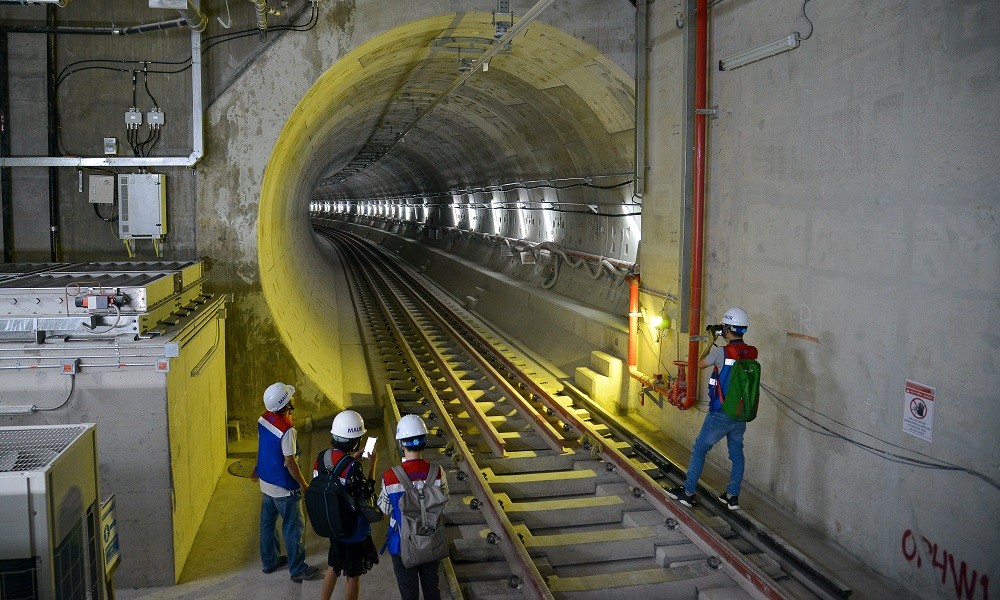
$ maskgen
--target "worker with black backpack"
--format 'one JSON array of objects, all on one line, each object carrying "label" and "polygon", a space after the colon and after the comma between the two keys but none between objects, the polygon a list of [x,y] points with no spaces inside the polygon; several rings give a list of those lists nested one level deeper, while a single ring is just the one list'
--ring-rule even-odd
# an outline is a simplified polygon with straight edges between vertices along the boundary
[{"label": "worker with black backpack", "polygon": [[328,567],[324,577],[321,595],[321,600],[330,600],[339,576],[343,575],[346,580],[345,600],[357,600],[360,590],[360,577],[379,562],[377,552],[371,537],[369,518],[361,509],[370,507],[374,489],[375,452],[372,448],[368,473],[364,473],[360,460],[363,455],[359,444],[366,431],[362,416],[353,410],[344,410],[336,416],[331,427],[331,448],[320,452],[314,465],[312,488],[306,495],[306,505],[312,526],[319,535],[329,538]]},{"label": "worker with black backpack", "polygon": [[385,514],[390,516],[388,535],[383,551],[388,548],[391,556],[399,590],[402,600],[417,600],[422,590],[424,600],[440,600],[438,571],[440,560],[449,554],[443,521],[445,505],[448,501],[447,478],[439,465],[424,459],[422,455],[427,442],[427,427],[419,415],[404,415],[397,424],[396,435],[402,454],[402,464],[385,471],[382,478],[383,486],[377,504]]}]

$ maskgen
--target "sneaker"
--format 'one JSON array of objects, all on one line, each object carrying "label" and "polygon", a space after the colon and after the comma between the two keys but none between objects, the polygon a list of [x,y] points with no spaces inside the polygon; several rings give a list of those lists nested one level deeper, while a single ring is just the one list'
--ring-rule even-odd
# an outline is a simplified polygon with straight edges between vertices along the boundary
[{"label": "sneaker", "polygon": [[270,574],[274,572],[287,564],[287,556],[283,555],[278,557],[276,564],[270,568],[263,568],[262,571],[266,574]]},{"label": "sneaker", "polygon": [[305,570],[300,574],[291,576],[291,580],[295,582],[300,583],[307,580],[311,580],[315,578],[319,573],[319,569],[313,566],[307,566]]},{"label": "sneaker", "polygon": [[667,495],[672,499],[680,501],[680,503],[691,508],[695,503],[695,498],[693,494],[687,494],[683,486],[678,486],[667,490],[666,491]]},{"label": "sneaker", "polygon": [[727,491],[724,492],[718,496],[719,500],[726,504],[730,510],[736,511],[740,509],[738,501],[738,496],[733,496],[729,495]]}]

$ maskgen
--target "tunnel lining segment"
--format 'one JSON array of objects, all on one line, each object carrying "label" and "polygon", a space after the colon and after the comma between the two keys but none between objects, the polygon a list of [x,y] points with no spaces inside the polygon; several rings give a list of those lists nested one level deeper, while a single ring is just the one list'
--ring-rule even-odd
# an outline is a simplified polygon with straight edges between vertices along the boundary
[{"label": "tunnel lining segment", "polygon": [[[277,140],[264,175],[258,209],[258,257],[262,289],[280,336],[302,370],[327,397],[340,402],[343,392],[342,356],[337,344],[339,301],[333,284],[334,268],[318,247],[308,219],[308,203],[316,185],[332,168],[342,168],[351,160],[347,153],[361,151],[355,126],[373,124],[368,115],[381,112],[399,85],[369,84],[383,78],[385,73],[435,54],[430,41],[442,35],[492,35],[490,13],[441,15],[408,23],[368,40],[340,59],[321,76],[293,110]],[[475,134],[482,115],[476,113],[477,99],[484,96],[475,83],[459,88],[449,109],[465,116],[460,120],[445,120],[436,141],[429,135],[407,137],[406,152],[384,157],[378,167],[334,190],[333,196],[364,193],[372,196],[442,191],[424,189],[428,185],[464,186],[490,183],[488,178],[512,180],[527,175],[574,176],[588,164],[611,165],[619,172],[632,167],[608,141],[627,125],[617,114],[603,114],[631,97],[633,86],[631,78],[594,48],[553,27],[535,22],[514,42],[514,55],[493,57],[489,74],[503,75],[510,94],[521,101],[511,108],[518,121],[501,113],[484,135]],[[570,134],[581,139],[570,149],[566,139],[555,139],[549,149],[527,141],[543,123],[550,130],[559,123],[579,123]],[[448,155],[449,139],[464,139],[476,152],[461,152],[446,160],[435,160]],[[416,178],[412,156],[429,157],[423,162],[437,169],[428,176]],[[489,142],[499,129],[515,136],[506,150]],[[403,69],[442,79],[442,69]],[[526,61],[540,52],[547,57],[528,69]],[[510,148],[533,149],[509,156]],[[421,88],[441,89],[433,80]],[[543,104],[523,100],[532,98],[548,98]],[[461,164],[471,156],[478,164]],[[462,128],[452,132],[451,121]],[[564,74],[552,72],[557,65]]]}]

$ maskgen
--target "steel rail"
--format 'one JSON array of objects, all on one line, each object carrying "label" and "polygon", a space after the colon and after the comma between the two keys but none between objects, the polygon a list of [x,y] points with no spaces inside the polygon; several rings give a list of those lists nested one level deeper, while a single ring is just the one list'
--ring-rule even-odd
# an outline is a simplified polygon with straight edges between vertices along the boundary
[{"label": "steel rail", "polygon": [[[486,375],[510,400],[521,416],[535,425],[537,430],[550,449],[558,453],[563,451],[567,441],[548,421],[526,402],[520,392],[501,374],[487,360],[459,331],[442,317],[440,313],[419,291],[414,289],[412,280],[404,281],[395,270],[400,265],[391,265],[392,272],[413,294],[413,301],[420,303],[428,313],[428,316],[450,335],[454,341],[472,358],[474,362]],[[457,315],[449,307],[449,313],[454,319],[458,319]]]},{"label": "steel rail", "polygon": [[[709,555],[714,555],[721,560],[720,568],[753,597],[775,599],[792,597],[746,557],[735,550],[719,535],[701,523],[694,513],[667,499],[660,485],[617,448],[614,440],[607,440],[594,424],[581,420],[570,406],[565,406],[539,385],[512,360],[498,350],[491,355],[510,372],[521,380],[533,395],[533,400],[541,400],[553,414],[558,414],[563,422],[586,436],[597,454],[613,467],[624,480],[662,514],[671,517],[682,524],[693,544]],[[487,521],[491,527],[510,526],[510,522],[492,496],[492,492],[479,471],[476,471],[476,485],[489,509],[483,516],[491,516]],[[423,386],[433,397],[434,406],[454,436],[458,429],[446,417],[445,409],[422,370],[419,377]],[[422,298],[429,295],[440,311],[459,321],[459,315],[441,299],[425,291],[419,294]],[[408,266],[401,263],[389,265],[394,278],[404,276],[417,281]],[[487,348],[494,345],[470,326],[460,337],[470,338]],[[502,540],[505,557],[511,551],[523,553],[523,559],[534,566],[527,551],[510,539],[511,548],[507,548],[508,540]],[[388,263],[388,252],[376,244],[368,243],[369,247],[381,254],[380,262]],[[460,444],[464,457],[468,456],[464,441]],[[519,561],[514,564],[523,569],[526,564]],[[524,577],[524,582],[534,582],[530,577]],[[412,361],[417,360],[408,349]],[[413,287],[408,285],[411,293],[415,293]],[[518,398],[527,402],[519,393]],[[454,439],[461,441],[460,435]]]},{"label": "steel rail", "polygon": [[[533,600],[554,600],[552,593],[545,584],[544,580],[523,544],[519,540],[511,522],[495,497],[485,478],[472,457],[473,453],[466,444],[461,433],[451,418],[443,402],[438,396],[430,379],[421,367],[421,363],[408,344],[404,333],[395,321],[389,320],[388,325],[399,343],[400,350],[414,369],[414,374],[426,395],[430,406],[439,417],[438,421],[447,431],[458,452],[458,462],[462,464],[471,488],[475,490],[483,508],[483,515],[492,532],[496,534],[502,551],[509,564],[519,571],[525,586],[526,595]],[[379,304],[388,316],[392,314],[384,298],[376,295]]]},{"label": "steel rail", "polygon": [[[727,572],[749,593],[757,593],[758,597],[777,600],[791,598],[765,573],[744,556],[732,548],[723,538],[700,522],[691,511],[680,509],[677,504],[668,499],[660,485],[612,444],[607,442],[594,426],[579,419],[574,412],[555,400],[548,392],[538,385],[507,357],[497,352],[495,356],[509,370],[520,378],[522,382],[552,410],[560,415],[563,421],[589,436],[592,444],[598,444],[606,460],[615,466],[634,487],[642,491],[661,512],[671,515],[686,526],[693,536],[692,541],[709,554],[714,553],[720,557]],[[485,339],[477,332],[470,329],[468,334],[486,343]]]},{"label": "steel rail", "polygon": [[[395,292],[390,289],[389,291],[396,299],[400,309],[420,340],[428,348],[436,351],[432,353],[432,359],[446,379],[465,409],[476,424],[491,450],[498,456],[506,455],[506,443],[479,407],[465,394],[458,378],[436,350],[433,344],[422,327],[417,324],[411,313],[403,306]],[[384,296],[376,295],[377,302],[386,314],[394,314],[385,301]],[[394,332],[397,328],[395,321],[391,321]],[[401,344],[406,344],[405,339],[397,338]],[[360,255],[356,255],[358,260],[362,260]],[[413,365],[419,368],[420,362]],[[383,285],[390,286],[383,280]]]},{"label": "steel rail", "polygon": [[481,435],[485,438],[487,444],[495,455],[503,457],[506,453],[506,442],[475,401],[471,400],[466,393],[458,376],[445,359],[439,353],[424,328],[417,324],[410,313],[403,309],[415,333],[424,345],[435,350],[430,357],[444,376],[449,385],[453,390],[472,420],[476,423]]},{"label": "steel rail", "polygon": [[[716,504],[718,509],[705,502],[700,503],[714,515],[721,517],[746,540],[758,549],[775,559],[786,573],[818,596],[826,598],[848,598],[853,590],[819,565],[783,540],[774,532],[744,511],[728,511],[716,498],[715,494],[699,483],[699,494],[702,500],[708,498]],[[609,428],[618,438],[627,442],[637,453],[655,464],[664,472],[675,472],[683,475],[685,471],[650,445],[644,438],[622,427],[614,417],[580,390],[567,383],[565,389],[599,422]]]},{"label": "steel rail", "polygon": [[[641,490],[662,513],[670,515],[686,526],[692,534],[694,543],[708,554],[714,553],[722,559],[723,567],[744,590],[761,598],[774,599],[787,599],[792,598],[774,582],[770,577],[743,555],[734,549],[720,536],[702,523],[691,511],[682,509],[667,497],[661,486],[611,443],[607,442],[594,426],[582,420],[569,408],[562,405],[547,391],[540,386],[517,365],[502,353],[496,352],[493,356],[509,371],[514,374],[553,412],[559,414],[563,422],[578,430],[581,434],[586,433],[594,444],[598,445],[606,461],[612,464],[634,488]],[[472,338],[485,347],[493,346],[488,340],[470,326],[462,336]],[[437,301],[441,309],[457,319],[454,311],[442,302]]]}]

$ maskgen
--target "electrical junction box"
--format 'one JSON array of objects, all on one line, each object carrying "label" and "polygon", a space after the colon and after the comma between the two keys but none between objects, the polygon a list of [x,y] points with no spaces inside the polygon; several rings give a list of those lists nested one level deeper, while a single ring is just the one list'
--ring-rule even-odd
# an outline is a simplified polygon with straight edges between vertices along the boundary
[{"label": "electrical junction box", "polygon": [[89,182],[89,191],[88,198],[90,203],[99,204],[110,204],[114,203],[115,181],[114,175],[90,175],[88,180]]},{"label": "electrical junction box", "polygon": [[166,209],[166,176],[162,174],[130,174],[118,176],[119,237],[123,239],[159,239],[167,234]]}]

